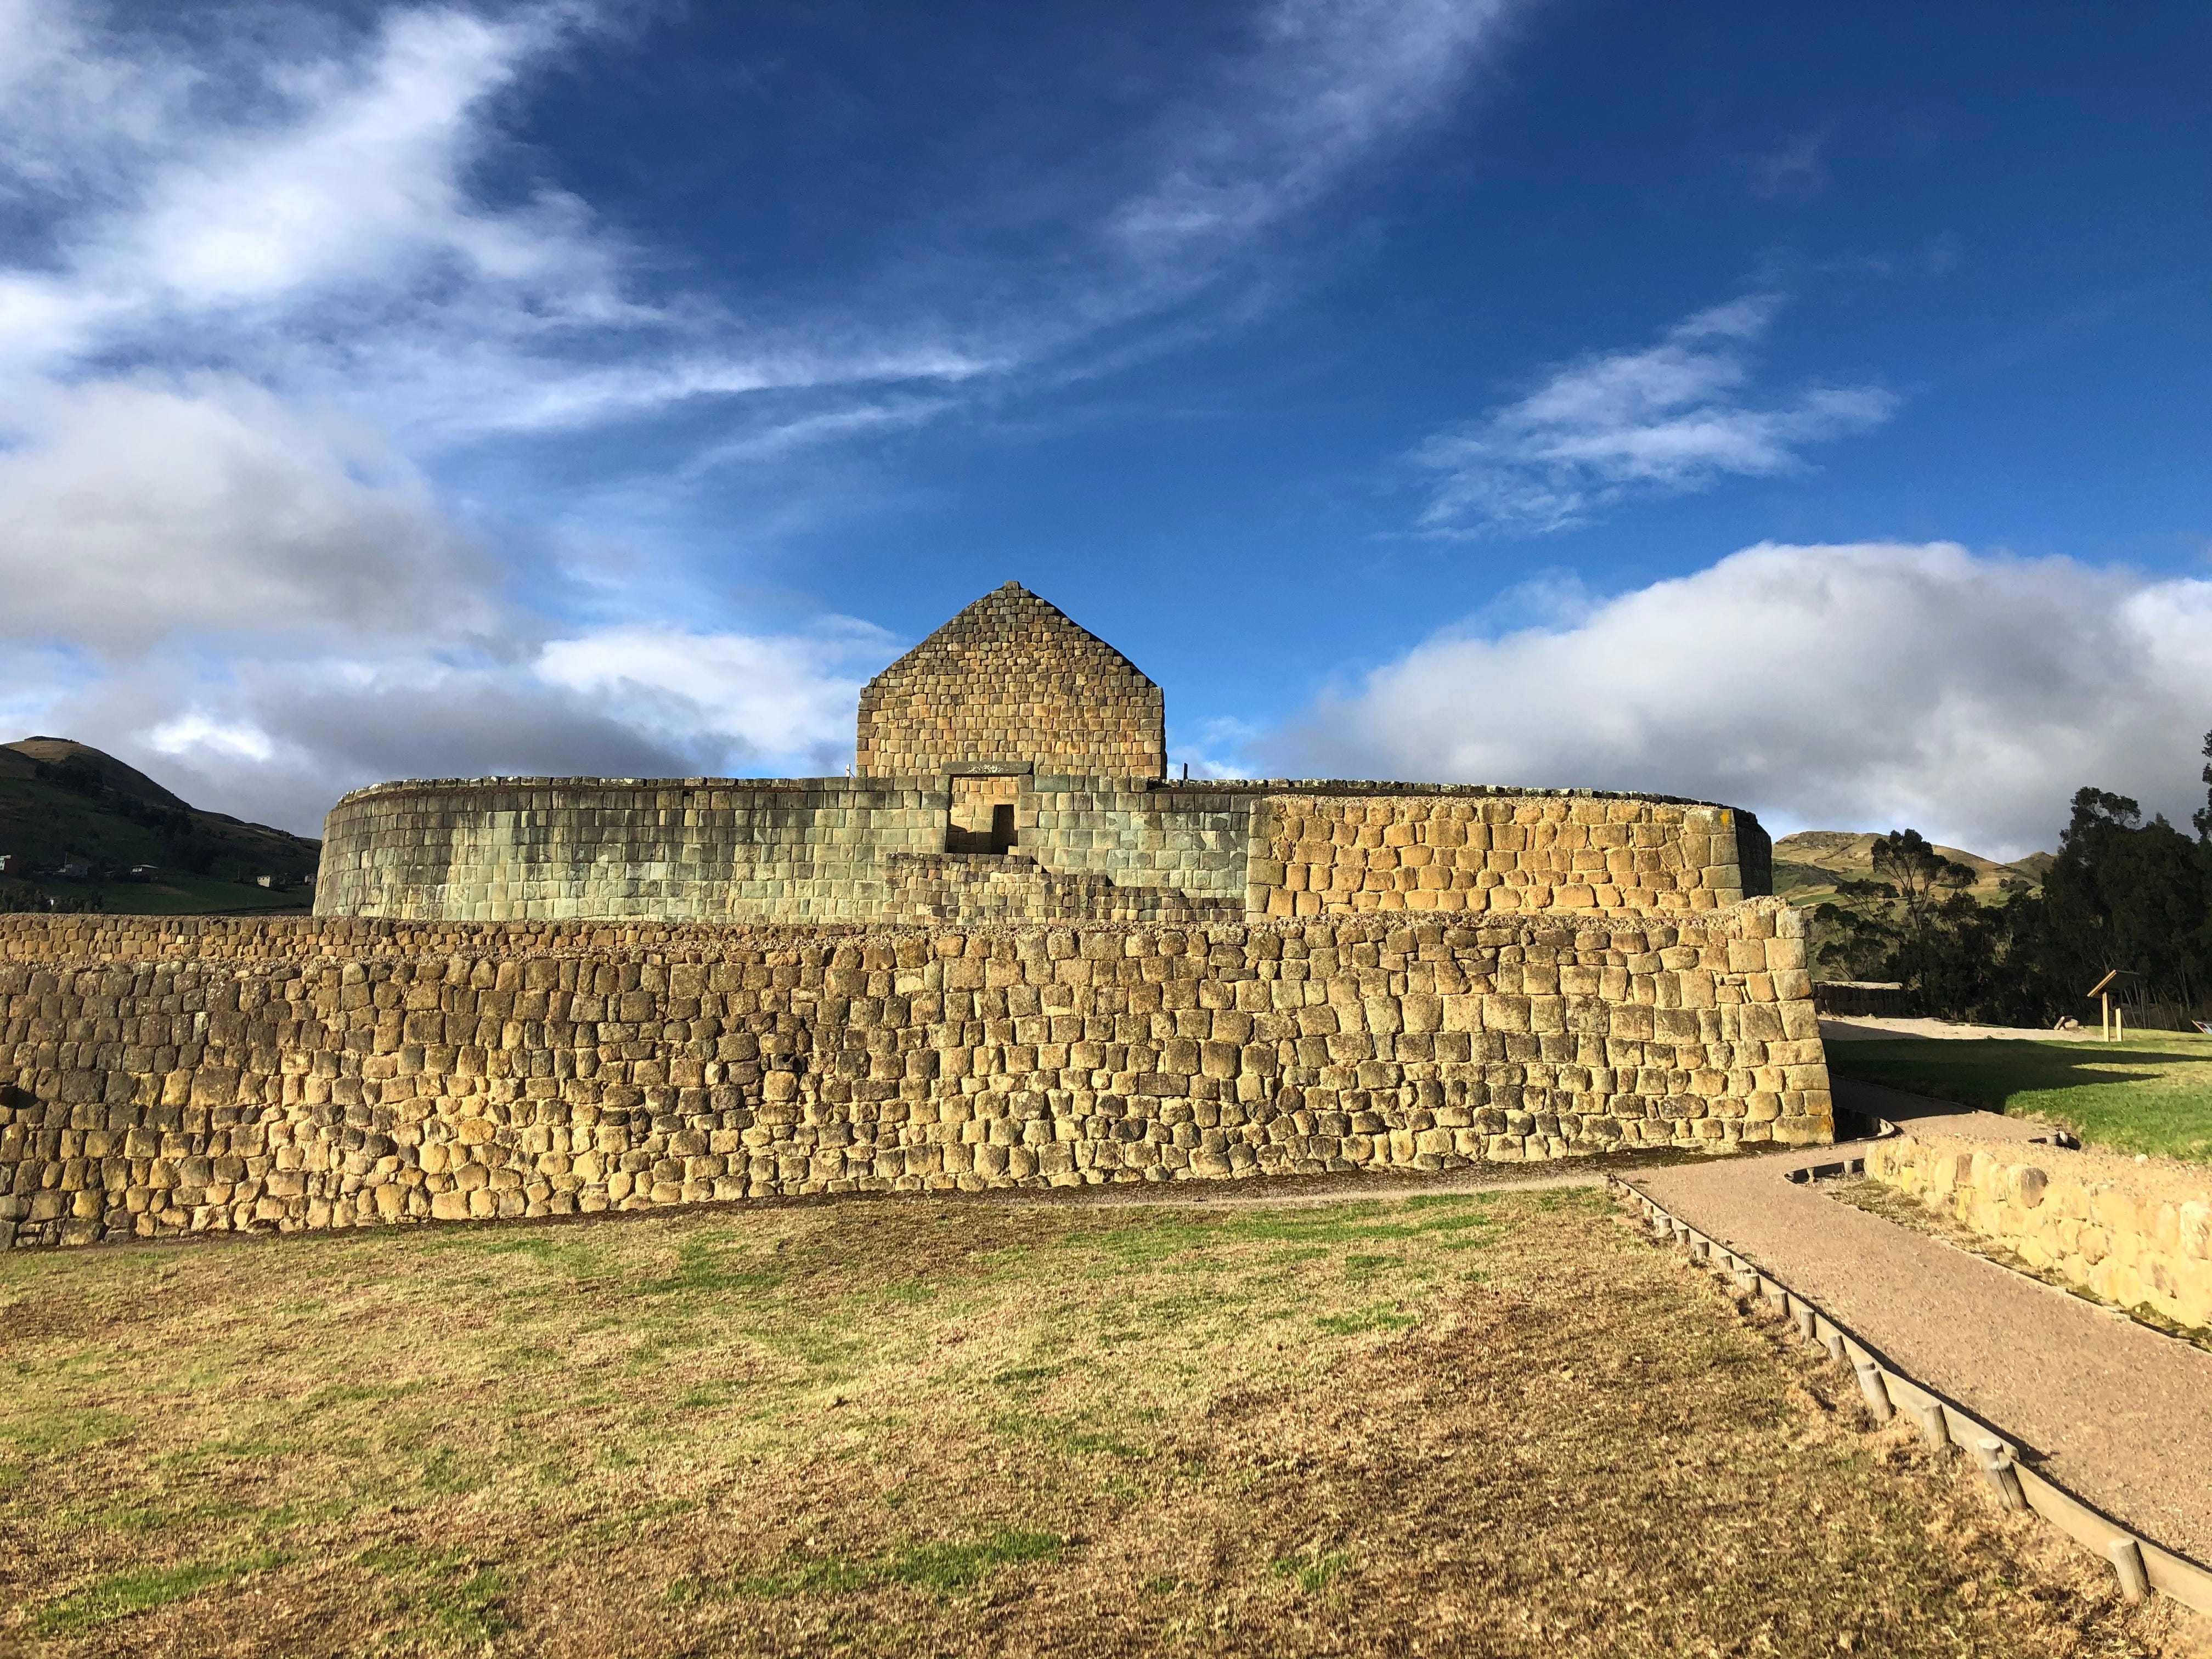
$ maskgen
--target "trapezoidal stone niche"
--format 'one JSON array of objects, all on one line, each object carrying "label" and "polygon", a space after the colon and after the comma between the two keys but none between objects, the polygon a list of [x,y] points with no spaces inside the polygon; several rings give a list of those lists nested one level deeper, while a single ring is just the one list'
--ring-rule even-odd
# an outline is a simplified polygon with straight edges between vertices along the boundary
[{"label": "trapezoidal stone niche", "polygon": [[1046,775],[1162,779],[1166,775],[1164,697],[1161,689],[1119,652],[1037,595],[1011,581],[970,604],[870,682],[859,700],[855,773],[861,777],[945,773],[964,765],[1003,767]]}]

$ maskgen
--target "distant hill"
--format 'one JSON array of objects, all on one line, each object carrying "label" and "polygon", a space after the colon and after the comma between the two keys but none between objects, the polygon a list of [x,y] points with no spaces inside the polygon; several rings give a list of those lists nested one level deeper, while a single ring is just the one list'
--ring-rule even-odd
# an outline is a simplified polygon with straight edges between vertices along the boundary
[{"label": "distant hill", "polygon": [[[309,901],[302,883],[314,875],[320,842],[194,807],[151,778],[97,749],[64,738],[34,737],[0,746],[0,853],[10,861],[0,881],[0,908],[57,908],[183,913],[234,908],[299,908]],[[82,878],[59,873],[72,865],[87,866]],[[262,875],[274,878],[272,889],[252,884]],[[130,872],[150,866],[150,874],[133,878]]]},{"label": "distant hill", "polygon": [[[1872,848],[1881,837],[1871,832],[1804,831],[1782,837],[1772,847],[1775,892],[1801,905],[1833,896],[1838,881],[1872,879]],[[1984,902],[2001,902],[2013,892],[2037,888],[2055,857],[2041,851],[2014,862],[2002,863],[1962,849],[1938,845],[1936,852],[1975,871],[1977,879],[1966,891]]]}]

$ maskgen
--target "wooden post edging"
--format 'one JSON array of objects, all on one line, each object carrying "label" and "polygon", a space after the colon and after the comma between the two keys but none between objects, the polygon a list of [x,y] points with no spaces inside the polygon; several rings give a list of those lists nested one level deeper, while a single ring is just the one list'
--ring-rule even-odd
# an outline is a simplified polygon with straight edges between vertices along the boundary
[{"label": "wooden post edging", "polygon": [[1948,1443],[1972,1450],[2001,1508],[2025,1507],[2060,1533],[2111,1563],[2124,1597],[2134,1601],[2154,1589],[2201,1613],[2212,1614],[2212,1570],[2143,1537],[2020,1461],[2020,1445],[2002,1432],[1914,1379],[1819,1307],[1734,1251],[1691,1226],[1629,1181],[1613,1175],[1608,1182],[1641,1206],[1654,1240],[1683,1242],[1697,1262],[1724,1276],[1794,1321],[1802,1340],[1822,1343],[1833,1360],[1855,1370],[1871,1415],[1885,1423],[1893,1411],[1904,1411],[1920,1423],[1923,1437],[1936,1445],[1939,1424]]}]

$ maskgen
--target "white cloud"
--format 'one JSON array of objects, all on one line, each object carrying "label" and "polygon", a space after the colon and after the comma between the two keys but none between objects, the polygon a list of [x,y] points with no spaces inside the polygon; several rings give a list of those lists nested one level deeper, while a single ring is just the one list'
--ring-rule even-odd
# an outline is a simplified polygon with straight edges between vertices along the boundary
[{"label": "white cloud", "polygon": [[[851,758],[854,708],[861,682],[896,651],[896,641],[868,625],[833,617],[800,633],[699,634],[658,625],[618,625],[562,631],[524,611],[504,614],[505,650],[444,649],[398,639],[356,642],[352,649],[287,650],[276,641],[226,661],[181,645],[159,647],[101,678],[84,679],[17,709],[15,732],[58,732],[90,741],[148,771],[187,800],[312,835],[339,794],[369,782],[403,776],[834,775]],[[33,658],[0,645],[0,674]]]},{"label": "white cloud", "polygon": [[271,37],[252,50],[225,50],[217,28],[196,36],[91,26],[80,10],[15,0],[0,40],[37,41],[0,106],[0,191],[34,206],[40,234],[0,265],[0,393],[120,352],[166,363],[245,370],[295,392],[342,395],[388,427],[439,444],[482,434],[580,429],[713,398],[968,379],[993,367],[936,337],[934,325],[748,326],[706,291],[641,300],[637,275],[652,259],[602,224],[587,203],[548,184],[516,200],[492,200],[474,181],[501,149],[513,93],[590,33],[591,12],[579,5],[520,6],[493,17],[456,6],[398,8],[365,34],[308,28],[280,9],[232,16],[238,30],[269,22]]},{"label": "white cloud", "polygon": [[614,250],[591,232],[582,204],[555,191],[505,208],[471,200],[461,181],[487,146],[486,104],[562,37],[552,14],[524,12],[500,23],[454,9],[398,11],[353,55],[276,58],[249,67],[203,41],[197,57],[173,38],[93,32],[78,12],[36,5],[33,25],[55,40],[32,84],[40,95],[14,104],[0,151],[27,185],[54,178],[41,158],[68,149],[104,158],[99,173],[57,200],[51,262],[9,270],[0,295],[0,359],[53,370],[82,354],[194,323],[222,335],[265,327],[270,319],[350,295],[400,291],[432,280],[494,285],[554,317],[599,317],[623,308],[612,291]]},{"label": "white cloud", "polygon": [[1239,760],[1230,758],[1262,736],[1262,728],[1235,717],[1215,717],[1200,722],[1194,732],[1177,728],[1170,732],[1168,745],[1169,775],[1175,776],[1185,769],[1196,779],[1241,780],[1253,775]]},{"label": "white cloud", "polygon": [[848,404],[844,407],[778,419],[772,416],[703,449],[685,465],[685,472],[695,472],[735,460],[758,461],[782,459],[829,440],[865,431],[891,431],[918,427],[953,406],[951,399],[944,398],[910,398]]},{"label": "white cloud", "polygon": [[182,757],[202,753],[228,759],[264,763],[272,757],[274,744],[267,733],[252,726],[221,723],[197,712],[173,718],[143,735],[146,744],[164,756]]},{"label": "white cloud", "polygon": [[[11,233],[0,254],[0,716],[111,747],[203,804],[310,830],[337,792],[384,776],[457,773],[836,770],[848,754],[859,681],[894,647],[881,633],[833,617],[776,630],[697,610],[695,573],[629,549],[620,584],[560,563],[593,540],[564,510],[618,497],[622,481],[533,460],[532,441],[676,413],[656,490],[734,465],[826,499],[822,474],[787,465],[803,449],[921,424],[962,405],[1194,339],[1251,314],[1238,301],[1276,275],[1297,217],[1448,103],[1517,0],[1267,0],[1247,58],[1222,66],[1208,96],[1170,112],[1112,184],[1092,157],[1019,193],[1054,204],[1015,258],[994,221],[983,251],[907,247],[882,279],[774,306],[629,238],[558,183],[501,186],[544,159],[510,143],[536,76],[615,37],[585,0],[507,5],[401,4],[368,12],[257,2],[161,15],[65,0],[0,0],[0,198]],[[520,508],[453,488],[487,435],[507,441],[486,467],[543,492]],[[520,551],[477,526],[520,520]]]},{"label": "white cloud", "polygon": [[58,731],[108,747],[194,801],[313,834],[328,804],[344,790],[390,775],[607,773],[832,772],[848,757],[860,681],[896,650],[890,636],[866,623],[832,617],[790,633],[688,630],[657,623],[560,623],[513,592],[514,574],[457,526],[415,471],[358,426],[333,415],[308,416],[236,376],[206,375],[46,387],[0,466],[0,687],[15,731]]},{"label": "white cloud", "polygon": [[[103,356],[245,370],[289,392],[339,395],[403,438],[436,447],[483,436],[580,430],[680,408],[732,407],[735,432],[701,446],[720,463],[770,464],[794,448],[875,429],[884,388],[942,388],[1044,374],[1110,331],[1180,305],[1344,179],[1353,165],[1438,109],[1508,9],[1508,0],[1277,0],[1259,10],[1249,58],[1227,66],[1212,99],[1164,122],[1147,185],[1102,208],[1079,177],[1057,181],[1066,210],[1033,261],[926,248],[881,280],[761,321],[744,297],[702,284],[644,298],[645,279],[675,268],[607,228],[587,202],[549,183],[516,198],[486,194],[483,164],[507,157],[506,128],[532,77],[602,35],[593,7],[555,2],[485,13],[457,5],[399,6],[368,27],[280,6],[217,13],[194,29],[154,29],[52,0],[0,0],[0,194],[33,206],[36,233],[0,261],[0,398],[9,375],[65,377]],[[752,400],[795,394],[812,406],[752,416]],[[908,421],[951,407],[949,398],[904,399]]]},{"label": "white cloud", "polygon": [[1946,842],[2002,856],[2054,845],[2072,792],[2087,783],[2132,796],[2182,822],[2202,799],[2197,752],[2212,719],[2212,580],[2146,578],[2059,560],[2023,561],[1944,544],[1750,547],[1705,570],[1594,604],[1580,617],[1492,637],[1440,633],[1256,747],[1271,771],[1650,790],[1748,806],[1774,828],[1917,829]]},{"label": "white cloud", "polygon": [[179,634],[428,633],[448,636],[489,623],[491,561],[450,522],[416,471],[358,426],[333,416],[307,416],[236,376],[202,375],[180,381],[98,380],[68,389],[49,386],[16,414],[16,447],[0,452],[0,586],[13,601],[0,607],[0,638],[66,642],[111,657]]},{"label": "white cloud", "polygon": [[805,757],[822,769],[831,757],[850,758],[858,698],[866,678],[896,653],[891,636],[870,624],[834,617],[805,635],[696,634],[659,624],[628,625],[547,642],[536,659],[536,674],[544,683],[589,696],[632,727],[687,746],[717,745],[750,760],[765,757]]},{"label": "white cloud", "polygon": [[1446,537],[1544,533],[1575,527],[1631,493],[1680,493],[1705,489],[1726,476],[1767,476],[1798,468],[1803,446],[1880,425],[1893,412],[1898,400],[1886,390],[1869,386],[1813,386],[1764,406],[1748,400],[1753,349],[1767,334],[1782,301],[1768,294],[1747,296],[1694,314],[1668,331],[1657,345],[1590,354],[1556,368],[1529,393],[1472,422],[1437,434],[1414,451],[1415,461],[1443,476],[1419,522],[1425,532]]}]

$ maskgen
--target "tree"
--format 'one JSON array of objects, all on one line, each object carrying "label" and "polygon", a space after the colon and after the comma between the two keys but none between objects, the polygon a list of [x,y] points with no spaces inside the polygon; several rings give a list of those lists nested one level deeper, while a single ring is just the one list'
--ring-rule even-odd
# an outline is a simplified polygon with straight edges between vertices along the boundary
[{"label": "tree", "polygon": [[2202,752],[2208,763],[2200,772],[2201,780],[2206,787],[2207,804],[2192,813],[2192,823],[2197,831],[2200,842],[2212,844],[2212,732],[2208,732],[2204,739]]},{"label": "tree", "polygon": [[1874,879],[1838,883],[1838,896],[1852,903],[1820,906],[1814,918],[1831,938],[1819,951],[1822,963],[1843,967],[1856,979],[1893,978],[1902,982],[1917,1005],[1934,1013],[1960,1014],[1981,994],[1986,952],[1970,945],[1988,930],[1980,906],[1964,891],[1976,879],[1972,868],[1944,856],[1917,830],[1890,831],[1870,849]]},{"label": "tree", "polygon": [[2039,897],[2008,906],[2008,975],[2037,1024],[2058,1014],[2080,1013],[2086,988],[2114,969],[2127,974],[2122,986],[2130,1000],[2193,1007],[2212,982],[2212,848],[2179,831],[2161,816],[2144,824],[2137,801],[2094,787],[2084,787],[2073,797],[2069,821]]}]

